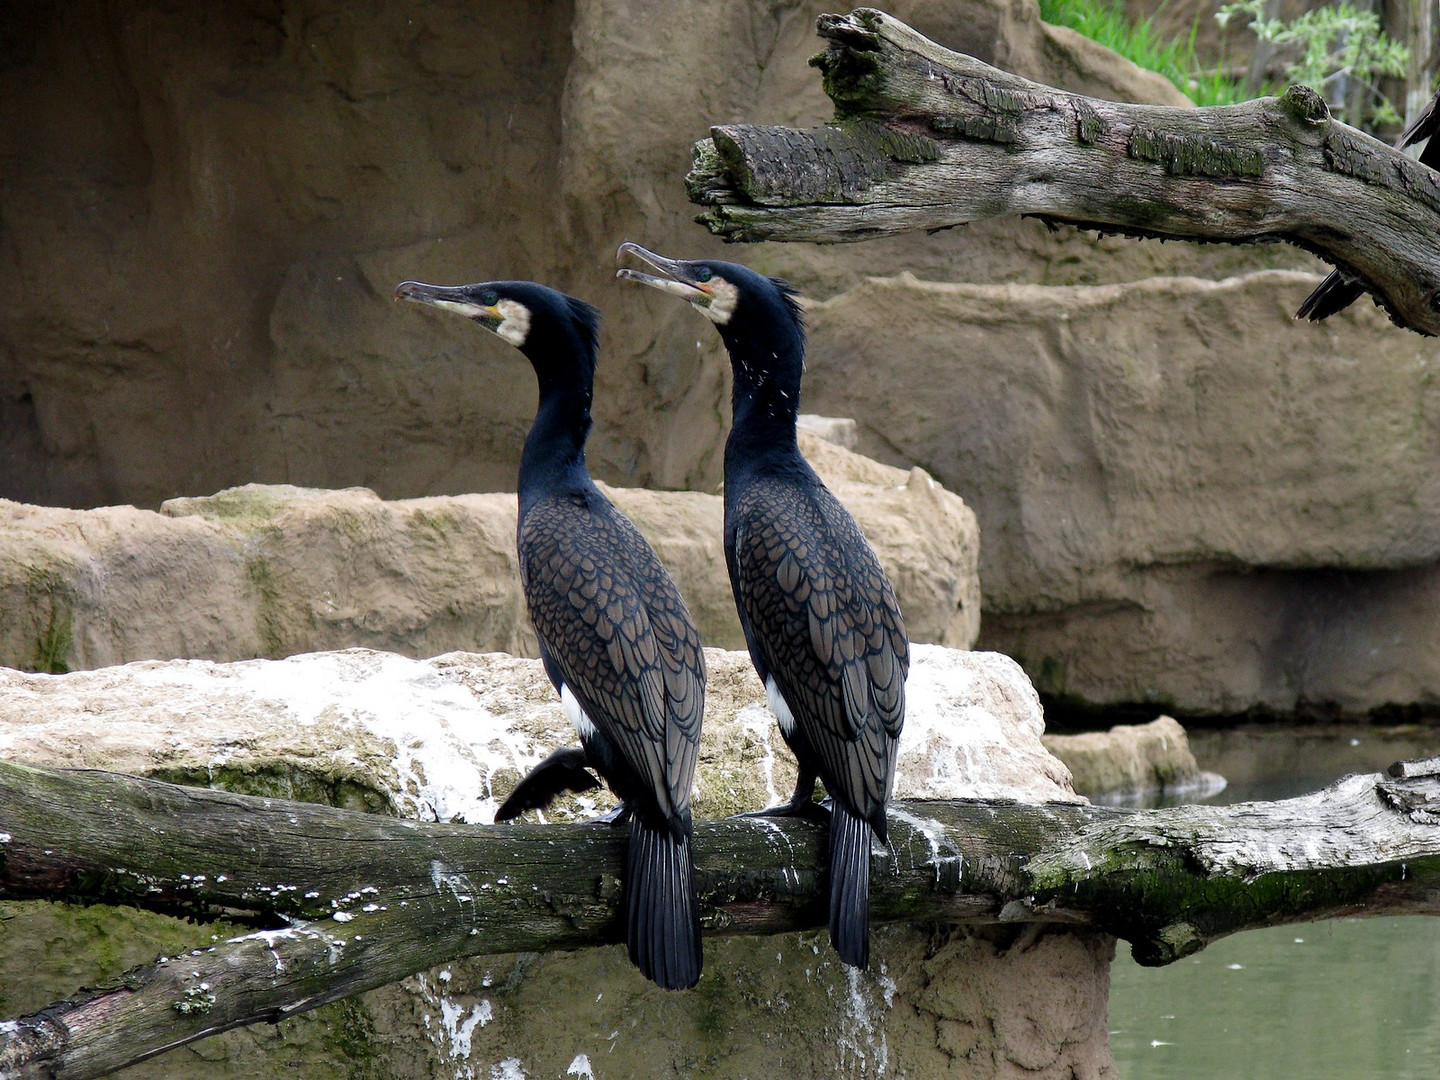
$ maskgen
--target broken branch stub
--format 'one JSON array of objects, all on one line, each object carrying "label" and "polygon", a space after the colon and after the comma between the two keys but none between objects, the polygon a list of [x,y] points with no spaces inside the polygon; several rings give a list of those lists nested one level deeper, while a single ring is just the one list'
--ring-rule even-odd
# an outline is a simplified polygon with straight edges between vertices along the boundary
[{"label": "broken branch stub", "polygon": [[693,202],[709,208],[696,219],[729,241],[848,242],[915,230],[935,230],[993,217],[1019,215],[1141,237],[1219,242],[1291,242],[1364,279],[1395,322],[1423,334],[1440,331],[1440,175],[1377,140],[1332,119],[1320,97],[1307,87],[1233,106],[1191,109],[1107,102],[1044,86],[943,48],[885,13],[863,8],[848,15],[822,15],[817,28],[828,47],[813,60],[837,109],[833,123],[813,130],[725,124],[697,145],[686,187]]}]

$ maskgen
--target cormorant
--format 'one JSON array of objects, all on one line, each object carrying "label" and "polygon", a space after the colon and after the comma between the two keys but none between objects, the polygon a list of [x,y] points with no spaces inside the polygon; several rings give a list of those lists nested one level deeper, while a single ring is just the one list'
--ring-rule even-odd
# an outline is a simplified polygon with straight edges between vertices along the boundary
[{"label": "cormorant", "polygon": [[523,448],[519,476],[518,550],[523,588],[540,643],[541,659],[584,746],[583,763],[574,749],[554,753],[524,781],[506,808],[515,814],[577,783],[586,762],[605,778],[631,821],[625,884],[629,956],[642,973],[665,989],[693,987],[701,973],[702,951],[691,854],[691,795],[704,703],[705,673],[699,635],[677,588],[644,537],[593,483],[584,461],[598,343],[599,312],[584,302],[531,282],[500,281],[450,287],[406,281],[397,287],[395,296],[437,306],[471,319],[518,348],[532,363],[539,385],[539,408]]},{"label": "cormorant", "polygon": [[893,588],[851,515],[823,484],[799,452],[796,437],[805,341],[802,317],[791,287],[730,262],[669,260],[628,242],[619,253],[633,252],[665,277],[624,269],[618,275],[687,299],[716,325],[730,356],[734,375],[733,424],[724,455],[724,544],[734,597],[749,651],[785,738],[797,758],[799,777],[791,803],[764,813],[813,813],[813,786],[818,775],[830,795],[830,937],[843,962],[859,968],[868,965],[870,831],[887,841],[886,809],[893,784],[908,669],[908,642]]},{"label": "cormorant", "polygon": [[[1362,279],[1337,268],[1331,272],[1302,303],[1295,316],[1314,322],[1322,320],[1348,307],[1366,291]],[[1418,156],[1419,161],[1432,169],[1440,171],[1440,141],[1432,138],[1440,127],[1440,90],[1435,95],[1410,125],[1400,134],[1395,143],[1396,148],[1403,149],[1421,141],[1429,140]]]}]

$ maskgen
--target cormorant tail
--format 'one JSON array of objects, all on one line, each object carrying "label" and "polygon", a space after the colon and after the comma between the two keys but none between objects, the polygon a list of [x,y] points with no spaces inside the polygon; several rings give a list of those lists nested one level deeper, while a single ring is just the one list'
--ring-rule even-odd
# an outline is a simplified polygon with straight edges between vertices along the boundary
[{"label": "cormorant tail", "polygon": [[599,781],[587,770],[587,756],[582,748],[563,747],[553,752],[538,764],[524,777],[497,811],[494,819],[497,824],[512,819],[527,810],[547,808],[557,796],[567,791],[578,793],[600,787]]},{"label": "cormorant tail", "polygon": [[639,811],[631,819],[625,888],[627,899],[627,939],[630,959],[645,976],[664,989],[684,989],[696,985],[702,970],[702,947],[688,831],[677,837],[668,827],[649,824]]},{"label": "cormorant tail", "polygon": [[1348,307],[1363,295],[1365,287],[1357,281],[1337,271],[1332,271],[1304,301],[1296,313],[1297,320],[1303,318],[1313,322],[1320,321]]},{"label": "cormorant tail", "polygon": [[868,965],[869,882],[871,827],[866,821],[853,814],[836,800],[832,806],[830,832],[830,932],[832,943],[844,963],[862,969]]}]

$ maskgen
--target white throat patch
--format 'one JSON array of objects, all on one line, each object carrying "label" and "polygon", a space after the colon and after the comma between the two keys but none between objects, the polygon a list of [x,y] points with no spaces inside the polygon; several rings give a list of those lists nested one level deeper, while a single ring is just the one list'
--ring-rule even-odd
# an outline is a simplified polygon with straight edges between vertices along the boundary
[{"label": "white throat patch", "polygon": [[496,309],[502,317],[502,321],[495,329],[495,333],[513,346],[519,347],[523,345],[527,337],[531,324],[531,314],[528,308],[519,302],[508,299],[501,299],[496,305]]},{"label": "white throat patch", "polygon": [[705,316],[718,325],[724,325],[728,323],[734,312],[738,299],[738,288],[720,276],[715,276],[709,284],[713,292],[713,298],[708,306],[695,305]]}]

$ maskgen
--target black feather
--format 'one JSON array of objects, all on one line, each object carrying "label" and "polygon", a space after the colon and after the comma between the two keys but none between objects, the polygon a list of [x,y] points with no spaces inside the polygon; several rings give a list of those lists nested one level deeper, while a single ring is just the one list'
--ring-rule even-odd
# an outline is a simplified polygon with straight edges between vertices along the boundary
[{"label": "black feather", "polygon": [[587,759],[583,748],[563,747],[554,751],[534,767],[519,783],[496,812],[494,820],[498,823],[513,819],[525,811],[547,808],[556,797],[566,792],[580,793],[600,787],[600,782],[587,768]]},{"label": "black feather", "polygon": [[832,810],[830,829],[830,908],[829,925],[831,941],[843,962],[860,969],[868,965],[870,825],[853,815],[837,801]]},{"label": "black feather", "polygon": [[632,818],[626,868],[627,938],[630,959],[645,976],[664,989],[684,989],[696,985],[703,965],[700,927],[691,871],[692,862],[688,835],[674,836],[668,828],[644,821],[638,813]]}]

